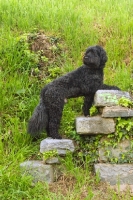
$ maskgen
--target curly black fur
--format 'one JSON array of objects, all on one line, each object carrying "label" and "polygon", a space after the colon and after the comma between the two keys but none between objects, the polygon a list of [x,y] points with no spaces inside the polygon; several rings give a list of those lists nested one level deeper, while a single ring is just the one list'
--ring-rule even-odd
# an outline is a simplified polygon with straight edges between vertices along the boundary
[{"label": "curly black fur", "polygon": [[115,86],[110,86],[103,84],[103,69],[107,60],[107,56],[105,51],[102,47],[98,46],[92,46],[87,49],[84,55],[83,60],[83,65],[77,69],[61,77],[56,79],[52,82],[48,84],[42,89],[40,99],[40,104],[36,108],[33,115],[29,121],[28,128],[28,133],[34,137],[38,137],[41,132],[46,129],[48,136],[57,139],[61,139],[61,137],[58,133],[60,122],[65,101],[65,99],[82,96],[86,97],[84,99],[83,112],[85,116],[89,115],[89,110],[92,105],[95,92],[100,89],[112,89],[119,90],[119,88]]}]

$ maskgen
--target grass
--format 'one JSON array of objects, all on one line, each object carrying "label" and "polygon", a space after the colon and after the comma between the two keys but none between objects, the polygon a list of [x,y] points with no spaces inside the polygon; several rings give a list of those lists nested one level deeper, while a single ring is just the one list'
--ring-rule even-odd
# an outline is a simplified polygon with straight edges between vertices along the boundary
[{"label": "grass", "polygon": [[[0,151],[0,171],[1,169],[0,181],[1,199],[47,199],[70,199],[99,199],[104,191],[105,194],[102,199],[132,199],[129,193],[124,194],[116,193],[104,187],[97,183],[96,178],[91,176],[88,171],[83,171],[80,167],[75,168],[71,163],[68,176],[70,181],[72,176],[76,180],[72,189],[68,187],[65,193],[54,191],[55,186],[53,184],[51,191],[48,185],[39,183],[34,186],[32,184],[31,177],[21,176],[19,169],[19,164],[25,160],[36,158],[41,159],[39,152],[39,141],[33,143],[26,132],[27,122],[35,106],[37,105],[40,91],[46,81],[51,80],[50,74],[41,80],[36,76],[31,76],[31,70],[37,68],[35,61],[24,52],[28,49],[25,43],[17,43],[19,38],[26,33],[31,33],[37,30],[43,30],[46,35],[52,35],[61,38],[61,42],[64,53],[62,55],[63,59],[60,63],[62,74],[74,69],[81,65],[83,53],[88,46],[96,44],[100,44],[106,49],[108,56],[108,61],[105,70],[105,83],[116,85],[126,91],[133,92],[133,78],[132,80],[133,68],[132,56],[133,50],[133,42],[132,38],[133,30],[133,17],[132,12],[133,2],[129,0],[91,0],[87,1],[83,0],[49,0],[45,1],[37,0],[28,1],[24,0],[6,0],[4,1],[0,0],[0,83],[0,114],[1,124],[0,130],[1,134]],[[76,116],[81,114],[81,107],[82,99],[70,100],[66,106],[64,112],[60,132],[66,134],[67,136],[75,134],[73,121]],[[53,67],[54,77],[56,73]],[[65,164],[67,167],[68,159]]]}]

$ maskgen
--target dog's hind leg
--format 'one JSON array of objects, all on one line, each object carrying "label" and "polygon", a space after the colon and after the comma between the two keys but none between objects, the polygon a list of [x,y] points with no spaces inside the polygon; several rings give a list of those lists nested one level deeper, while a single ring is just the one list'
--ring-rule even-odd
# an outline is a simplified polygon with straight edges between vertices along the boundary
[{"label": "dog's hind leg", "polygon": [[63,104],[64,102],[60,104],[60,107],[55,106],[57,105],[53,106],[55,105],[50,106],[49,110],[48,111],[49,120],[47,130],[48,136],[53,138],[54,139],[62,139],[62,137],[58,134],[58,130],[59,128],[62,115],[63,108],[64,104]]}]

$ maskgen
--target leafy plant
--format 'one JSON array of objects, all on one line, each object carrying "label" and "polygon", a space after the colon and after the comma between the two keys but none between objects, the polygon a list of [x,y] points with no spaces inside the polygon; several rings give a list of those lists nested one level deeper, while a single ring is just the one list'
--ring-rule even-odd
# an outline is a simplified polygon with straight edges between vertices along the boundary
[{"label": "leafy plant", "polygon": [[126,107],[133,108],[133,101],[131,101],[131,100],[124,97],[123,97],[118,100],[118,104],[124,107]]},{"label": "leafy plant", "polygon": [[[101,145],[102,147],[105,151],[105,156],[108,161],[108,162],[113,163],[133,163],[132,155],[133,150],[133,146],[131,141],[133,140],[133,118],[123,119],[125,118],[117,118],[116,126],[116,130],[115,134],[110,134],[105,138],[101,141]],[[119,156],[115,157],[113,154],[111,149],[113,149],[117,148],[122,141],[124,141],[127,140],[129,141],[129,145],[126,149],[126,151],[124,150]]]},{"label": "leafy plant", "polygon": [[48,70],[50,74],[51,79],[52,78],[56,78],[57,76],[61,75],[61,69],[59,67],[56,67],[48,69]]},{"label": "leafy plant", "polygon": [[50,151],[45,151],[43,154],[43,158],[44,162],[48,159],[55,157],[59,156],[58,155],[58,154],[57,150],[48,150]]},{"label": "leafy plant", "polygon": [[90,116],[94,116],[94,115],[98,114],[98,108],[97,110],[96,106],[93,105],[90,109]]},{"label": "leafy plant", "polygon": [[100,140],[102,137],[102,135],[98,135],[94,136],[80,136],[79,140],[77,141],[76,142],[76,148],[74,153],[74,157],[77,164],[77,165],[81,165],[85,167],[86,164],[85,163],[89,164],[90,167],[95,163],[98,161],[98,155],[99,157],[98,151],[98,147],[100,147],[101,143],[100,145]]},{"label": "leafy plant", "polygon": [[127,118],[129,119],[125,118],[127,119],[123,118],[117,118],[116,131],[116,135],[118,138],[118,142],[122,140],[120,139],[128,139],[132,137],[133,135],[133,131],[132,133],[133,129],[133,118]]}]

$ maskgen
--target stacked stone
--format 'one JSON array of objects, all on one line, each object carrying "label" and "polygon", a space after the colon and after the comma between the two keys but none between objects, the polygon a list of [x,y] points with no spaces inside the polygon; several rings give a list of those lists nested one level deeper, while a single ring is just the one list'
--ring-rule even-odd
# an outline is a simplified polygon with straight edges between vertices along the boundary
[{"label": "stacked stone", "polygon": [[47,139],[42,140],[40,144],[40,151],[42,154],[49,151],[54,150],[57,152],[58,156],[56,157],[52,157],[44,161],[45,160],[40,161],[38,160],[26,161],[20,164],[21,169],[23,173],[23,174],[30,175],[32,176],[33,180],[33,182],[38,182],[38,181],[50,183],[56,181],[57,179],[61,174],[63,170],[63,166],[61,164],[60,166],[59,156],[65,156],[68,151],[73,152],[75,148],[72,140],[66,139],[58,140],[60,139],[45,138]]},{"label": "stacked stone", "polygon": [[[123,97],[124,97],[131,100],[131,98],[128,92],[125,92],[113,90],[100,90],[96,92],[94,99],[94,104],[98,109],[100,112],[100,114],[96,116],[90,117],[80,117],[76,118],[76,129],[78,134],[88,135],[103,134],[104,136],[111,133],[115,133],[116,120],[114,119],[117,117],[133,117],[133,109],[126,108],[121,106],[118,106],[118,100]],[[125,188],[128,184],[130,186],[133,191],[133,164],[109,164],[107,160],[108,160],[105,154],[105,149],[100,148],[99,151],[99,162],[102,162],[94,165],[95,173],[99,172],[99,173],[101,180],[107,182],[114,187],[119,183],[121,189]],[[131,141],[127,140],[120,142],[116,148],[110,147],[111,154],[115,157],[119,158],[120,154],[127,151],[127,149],[130,145]]]}]

